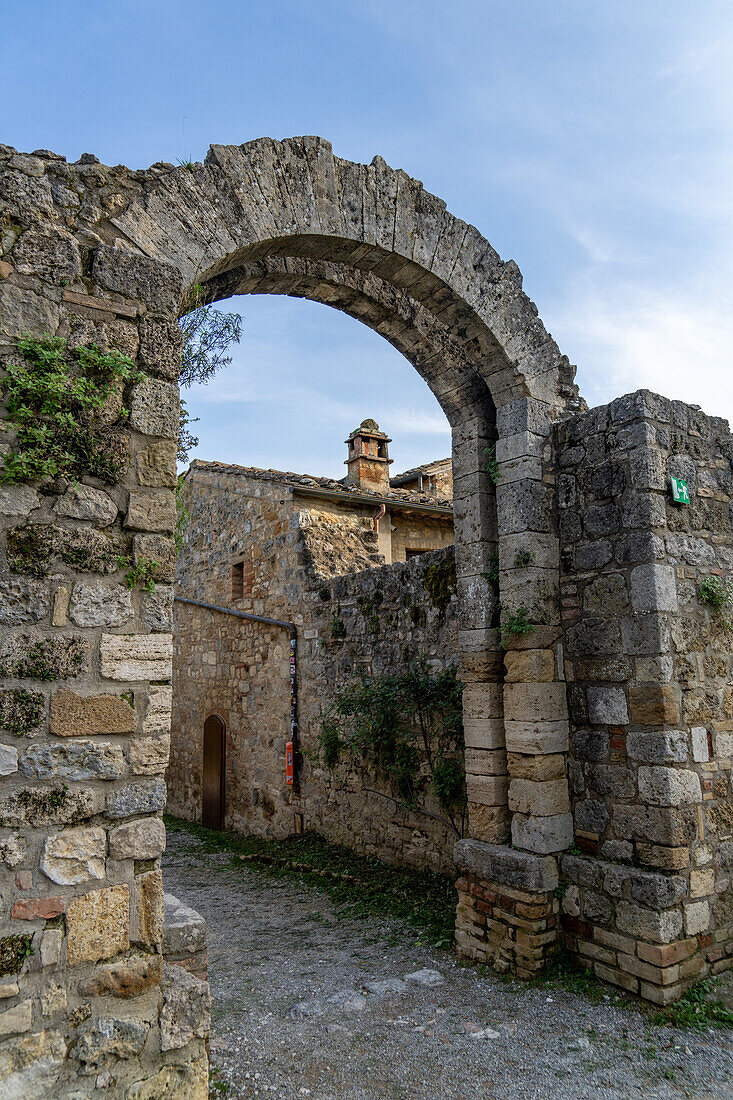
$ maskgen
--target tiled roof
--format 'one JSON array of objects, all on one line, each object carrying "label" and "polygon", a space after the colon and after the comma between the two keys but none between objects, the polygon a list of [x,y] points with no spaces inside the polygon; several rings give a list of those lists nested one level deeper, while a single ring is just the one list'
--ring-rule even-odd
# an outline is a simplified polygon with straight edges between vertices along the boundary
[{"label": "tiled roof", "polygon": [[380,493],[355,485],[349,485],[335,479],[269,469],[264,469],[210,461],[194,460],[191,464],[191,470],[208,470],[214,473],[240,475],[258,479],[281,482],[295,486],[301,485],[313,488],[320,488],[339,493],[373,497],[378,502],[389,501],[420,504],[451,506],[453,501],[449,498],[443,498],[427,493],[392,487],[388,493]]}]

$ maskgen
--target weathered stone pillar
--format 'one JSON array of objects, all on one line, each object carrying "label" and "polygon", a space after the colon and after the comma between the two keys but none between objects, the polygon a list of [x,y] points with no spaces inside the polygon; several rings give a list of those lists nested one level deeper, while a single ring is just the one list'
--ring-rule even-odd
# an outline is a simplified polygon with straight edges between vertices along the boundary
[{"label": "weathered stone pillar", "polygon": [[[89,432],[86,459],[28,475],[8,467],[0,487],[1,538],[0,585],[1,657],[6,684],[0,696],[0,760],[3,779],[0,807],[0,889],[2,900],[0,1007],[0,1092],[8,1096],[88,1096],[95,1088],[125,1099],[207,1096],[208,987],[174,967],[162,974],[163,899],[160,859],[164,846],[165,769],[169,746],[175,445],[178,420],[177,369],[181,335],[175,322],[181,279],[171,267],[107,246],[86,230],[76,236],[53,218],[42,196],[65,183],[79,187],[105,173],[91,157],[72,168],[56,157],[12,155],[0,146],[3,192],[18,199],[11,231],[3,234],[4,259],[0,265],[0,365],[4,370],[39,371],[15,342],[21,334],[56,338],[55,353],[76,378],[84,357],[116,349],[138,365],[139,380],[113,387],[99,412],[78,413],[77,440]],[[28,454],[13,413],[3,437],[3,454]],[[50,415],[44,456],[52,457],[63,436],[63,423]],[[88,385],[102,384],[91,369]]]}]

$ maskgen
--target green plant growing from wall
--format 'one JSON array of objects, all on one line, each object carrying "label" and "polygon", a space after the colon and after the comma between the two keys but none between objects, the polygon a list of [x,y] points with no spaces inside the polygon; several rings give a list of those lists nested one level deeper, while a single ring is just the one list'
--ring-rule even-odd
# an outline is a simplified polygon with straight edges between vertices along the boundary
[{"label": "green plant growing from wall", "polygon": [[520,606],[515,613],[506,613],[502,611],[501,631],[502,637],[502,644],[508,645],[512,639],[529,635],[533,633],[536,629],[535,625],[527,620],[527,610],[525,606]]},{"label": "green plant growing from wall", "polygon": [[534,553],[529,550],[522,550],[517,552],[514,559],[514,567],[518,569],[528,568],[534,562]]},{"label": "green plant growing from wall", "polygon": [[441,617],[444,617],[453,595],[457,592],[457,579],[454,553],[447,553],[440,561],[428,565],[423,573],[422,582],[432,603],[437,609]]},{"label": "green plant growing from wall", "polygon": [[[321,759],[333,771],[341,764],[363,768],[368,775],[385,783],[391,793],[364,789],[393,799],[397,804],[440,821],[460,837],[464,833],[466,804],[461,686],[453,669],[432,675],[423,661],[414,663],[404,674],[364,678],[337,694],[332,705],[322,719],[319,740]],[[433,812],[425,802],[431,794],[442,813]]]},{"label": "green plant growing from wall", "polygon": [[131,591],[138,587],[150,593],[155,592],[155,579],[156,573],[159,568],[159,564],[155,559],[140,558],[133,562],[129,555],[120,555],[117,559],[118,567],[122,569],[127,568],[125,579],[126,586]]},{"label": "green plant growing from wall", "polygon": [[486,468],[492,483],[497,484],[501,478],[501,474],[498,461],[496,455],[496,446],[493,445],[487,448],[486,453],[487,457],[486,462]]},{"label": "green plant growing from wall", "polygon": [[144,377],[130,359],[117,350],[103,351],[93,343],[70,349],[66,340],[46,335],[38,338],[27,335],[14,341],[22,361],[6,363],[2,386],[8,426],[16,436],[13,450],[1,458],[0,483],[46,480],[64,477],[74,480],[83,475],[92,475],[107,483],[114,483],[121,474],[123,461],[118,444],[118,428],[130,415],[122,405],[112,426],[102,423],[100,413],[111,395]]},{"label": "green plant growing from wall", "polygon": [[340,617],[340,612],[337,613],[331,621],[330,630],[330,636],[334,639],[340,640],[346,637],[347,632],[346,627],[343,621]]},{"label": "green plant growing from wall", "polygon": [[733,583],[725,583],[720,577],[713,575],[703,579],[698,586],[698,595],[701,600],[713,609],[715,616],[723,627],[729,631],[733,630],[733,622],[728,612],[733,604]]}]

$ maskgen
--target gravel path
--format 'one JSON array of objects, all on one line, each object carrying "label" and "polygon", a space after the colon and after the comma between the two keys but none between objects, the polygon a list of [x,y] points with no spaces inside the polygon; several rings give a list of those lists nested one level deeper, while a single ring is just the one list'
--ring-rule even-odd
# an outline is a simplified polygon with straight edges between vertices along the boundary
[{"label": "gravel path", "polygon": [[229,855],[207,852],[194,836],[171,833],[164,862],[165,888],[199,911],[209,922],[209,975],[213,999],[211,1052],[215,1078],[227,1100],[250,1097],[374,1100],[616,1100],[631,1098],[733,1098],[733,1032],[711,1030],[702,1035],[649,1025],[638,1010],[614,1003],[613,993],[601,1005],[559,988],[532,988],[486,976],[462,965],[449,953],[418,944],[415,930],[401,922],[374,917],[365,921],[340,918],[328,896],[309,885],[274,879],[233,861]]}]

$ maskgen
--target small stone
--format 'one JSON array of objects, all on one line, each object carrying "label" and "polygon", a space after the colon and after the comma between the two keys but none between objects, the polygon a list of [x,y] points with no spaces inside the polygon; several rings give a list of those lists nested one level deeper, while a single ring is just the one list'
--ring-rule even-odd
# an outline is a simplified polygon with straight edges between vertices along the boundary
[{"label": "small stone", "polygon": [[157,955],[134,956],[118,962],[97,967],[92,975],[78,984],[80,996],[103,996],[108,995],[125,999],[135,997],[160,982],[162,971],[162,958]]},{"label": "small stone", "polygon": [[58,928],[45,930],[41,939],[40,955],[42,967],[56,966],[60,960],[61,950],[63,939],[63,930]]},{"label": "small stone", "polygon": [[36,622],[48,615],[50,607],[50,596],[47,583],[28,578],[0,580],[0,625],[17,625]]},{"label": "small stone", "polygon": [[165,827],[163,821],[156,816],[128,822],[112,830],[109,835],[109,850],[111,858],[119,860],[129,859],[144,860],[158,858],[165,849]]},{"label": "small stone", "polygon": [[136,724],[136,713],[128,701],[118,696],[109,694],[85,697],[68,690],[59,690],[53,696],[51,702],[50,732],[58,736],[78,736],[96,734],[119,734],[135,732]]},{"label": "small stone", "polygon": [[49,1017],[67,1008],[67,996],[66,989],[57,982],[51,982],[41,994],[41,1009],[42,1013],[45,1017]]},{"label": "small stone", "polygon": [[134,782],[119,788],[107,795],[106,805],[107,813],[111,818],[122,818],[140,814],[153,813],[164,810],[166,802],[166,783],[160,779],[155,780]]},{"label": "small stone", "polygon": [[130,740],[127,746],[127,754],[131,771],[135,774],[150,775],[163,774],[168,764],[170,752],[170,736],[166,735],[152,738],[138,738]]},{"label": "small stone", "polygon": [[54,882],[63,885],[74,885],[93,879],[103,879],[105,875],[106,831],[99,827],[82,827],[67,830],[46,839],[40,866],[43,873]]},{"label": "small stone", "polygon": [[207,926],[204,918],[173,895],[164,894],[164,925],[163,952],[166,957],[171,956],[193,955],[204,951],[207,945]]},{"label": "small stone", "polygon": [[11,746],[0,744],[0,776],[6,776],[12,774],[18,770],[18,750]]},{"label": "small stone", "polygon": [[164,922],[164,909],[162,875],[158,869],[137,876],[135,881],[136,893],[134,940],[152,946],[160,944],[163,938]]},{"label": "small stone", "polygon": [[26,517],[34,510],[40,506],[40,499],[36,491],[25,485],[19,484],[15,485],[0,485],[0,515],[17,517],[16,516]]},{"label": "small stone", "polygon": [[143,594],[141,604],[141,619],[153,632],[171,632],[173,628],[173,586],[157,586],[154,592]]},{"label": "small stone", "polygon": [[151,687],[148,700],[148,704],[143,724],[143,730],[144,734],[169,733],[171,728],[172,708],[172,687]]},{"label": "small stone", "polygon": [[57,1031],[42,1030],[5,1043],[0,1058],[0,1077],[4,1097],[10,1100],[51,1096],[67,1057],[67,1048],[63,1036]]},{"label": "small stone", "polygon": [[12,868],[16,867],[22,862],[25,857],[25,839],[18,834],[13,835],[0,838],[0,862]]},{"label": "small stone", "polygon": [[24,776],[41,779],[68,779],[74,781],[89,779],[99,779],[110,781],[120,777],[124,771],[124,759],[122,747],[105,742],[99,742],[79,739],[58,745],[35,744],[28,747],[19,764],[20,771]]},{"label": "small stone", "polygon": [[129,621],[133,614],[132,596],[129,590],[118,585],[110,587],[101,582],[83,583],[79,582],[74,585],[70,608],[70,617],[75,624],[81,627],[118,627]]},{"label": "small stone", "polygon": [[469,1034],[472,1039],[485,1040],[494,1040],[502,1037],[500,1032],[498,1032],[489,1028],[485,1028],[474,1031],[470,1031]]},{"label": "small stone", "polygon": [[404,981],[396,978],[383,979],[365,982],[364,987],[367,991],[375,995],[381,996],[391,994],[403,994],[408,991],[408,987]]},{"label": "small stone", "polygon": [[138,1055],[141,1051],[147,1036],[149,1026],[145,1021],[130,1019],[104,1018],[98,1020],[85,1032],[80,1036],[75,1049],[76,1055],[82,1065],[82,1074],[94,1074],[113,1065],[119,1059],[127,1059]]},{"label": "small stone", "polygon": [[367,1005],[367,998],[362,994],[356,990],[345,990],[332,995],[326,999],[326,1003],[335,1007],[345,1012],[355,1012],[362,1011]]},{"label": "small stone", "polygon": [[202,981],[180,967],[164,964],[161,988],[163,995],[163,1004],[160,1015],[161,1037],[161,1050],[180,1049],[187,1046],[194,1038],[207,1038],[210,1030],[210,1015],[211,1001],[208,983]]},{"label": "small stone", "polygon": [[405,975],[405,982],[412,982],[419,985],[427,987],[434,987],[444,984],[445,980],[443,976],[437,970],[426,968]]},{"label": "small stone", "polygon": [[17,1005],[0,1013],[0,1038],[29,1031],[31,1026],[32,1016],[32,1004],[31,1000],[26,1000]]},{"label": "small stone", "polygon": [[70,591],[68,587],[64,585],[60,585],[56,590],[53,597],[52,624],[57,627],[61,627],[66,626],[70,596]]},{"label": "small stone", "polygon": [[120,884],[73,898],[69,903],[66,917],[67,929],[67,966],[74,966],[84,962],[95,962],[115,955],[129,949],[130,892],[128,885]]},{"label": "small stone", "polygon": [[300,1002],[292,1006],[289,1010],[288,1015],[297,1018],[308,1018],[317,1017],[323,1015],[324,1010],[322,1004],[318,1001],[314,999],[308,1001]]},{"label": "small stone", "polygon": [[114,522],[118,511],[117,506],[105,491],[85,485],[77,484],[69,487],[65,494],[60,498],[54,508],[55,515],[66,516],[81,520],[88,520],[97,526],[104,527]]},{"label": "small stone", "polygon": [[709,750],[707,730],[705,727],[694,727],[691,729],[692,751],[693,761],[700,763],[705,763],[709,761]]},{"label": "small stone", "polygon": [[19,986],[17,982],[11,982],[13,981],[0,984],[0,999],[8,999],[15,996],[19,993]]}]

